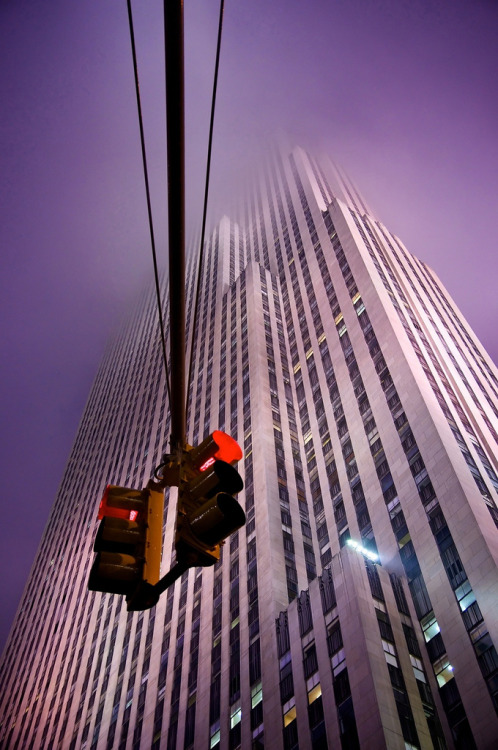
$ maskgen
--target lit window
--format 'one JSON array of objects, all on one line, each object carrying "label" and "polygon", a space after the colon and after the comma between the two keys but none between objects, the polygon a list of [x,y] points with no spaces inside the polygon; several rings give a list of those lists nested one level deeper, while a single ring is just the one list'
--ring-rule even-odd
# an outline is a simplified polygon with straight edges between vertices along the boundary
[{"label": "lit window", "polygon": [[453,678],[453,666],[449,662],[447,656],[444,656],[443,658],[434,664],[434,670],[439,687],[443,687],[449,680]]},{"label": "lit window", "polygon": [[241,709],[242,708],[238,707],[231,713],[230,720],[230,728],[233,729],[237,724],[241,722]]},{"label": "lit window", "polygon": [[262,688],[262,684],[260,680],[251,690],[251,708],[254,708],[262,701],[263,697]]},{"label": "lit window", "polygon": [[321,685],[319,682],[318,684],[314,686],[312,690],[309,691],[308,696],[308,704],[312,705],[311,704],[322,695]]},{"label": "lit window", "polygon": [[440,629],[436,619],[432,612],[425,618],[421,622],[426,642],[428,642],[436,635],[440,632]]},{"label": "lit window", "polygon": [[292,708],[285,713],[283,719],[284,723],[284,727],[287,727],[291,722],[295,720],[296,716],[296,707],[295,704]]},{"label": "lit window", "polygon": [[462,612],[465,612],[475,601],[475,595],[473,591],[471,591],[464,596],[464,597],[459,600],[459,604]]}]

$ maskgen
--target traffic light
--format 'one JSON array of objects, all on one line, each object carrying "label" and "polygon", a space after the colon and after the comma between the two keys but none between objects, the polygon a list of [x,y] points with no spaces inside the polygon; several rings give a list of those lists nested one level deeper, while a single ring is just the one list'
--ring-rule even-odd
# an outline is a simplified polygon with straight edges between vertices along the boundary
[{"label": "traffic light", "polygon": [[88,586],[90,590],[126,595],[129,609],[147,609],[157,601],[151,593],[151,589],[159,581],[162,544],[162,530],[164,497],[163,490],[152,482],[148,487],[142,490],[111,486],[107,487],[99,508],[98,518],[102,519],[95,539],[94,550],[97,554],[90,573]]},{"label": "traffic light", "polygon": [[220,543],[245,523],[245,512],[233,496],[243,489],[243,480],[232,465],[242,457],[242,452],[236,441],[224,432],[215,431],[198,446],[187,448],[183,455],[182,465],[180,469],[178,511],[175,544],[177,563],[188,567],[213,565],[220,558]]}]

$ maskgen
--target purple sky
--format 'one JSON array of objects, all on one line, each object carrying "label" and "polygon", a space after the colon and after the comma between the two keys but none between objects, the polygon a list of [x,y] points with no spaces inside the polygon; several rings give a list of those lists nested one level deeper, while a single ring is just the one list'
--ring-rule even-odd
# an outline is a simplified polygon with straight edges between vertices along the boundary
[{"label": "purple sky", "polygon": [[[53,501],[106,339],[152,269],[125,0],[77,3],[60,0],[4,0],[0,5],[0,252],[1,378],[1,445],[3,537],[0,547],[1,582],[0,649],[4,642]],[[261,141],[283,129],[297,142],[329,153],[347,169],[377,214],[415,254],[433,267],[493,357],[498,362],[497,305],[496,207],[498,167],[496,91],[498,8],[494,0],[257,0],[248,3],[226,0],[213,156],[212,189],[218,204],[231,192],[241,170],[250,163]],[[218,8],[214,0],[188,0],[185,4],[188,225],[195,228],[200,222]],[[134,2],[137,47],[159,256],[166,261],[164,80],[162,2]]]}]

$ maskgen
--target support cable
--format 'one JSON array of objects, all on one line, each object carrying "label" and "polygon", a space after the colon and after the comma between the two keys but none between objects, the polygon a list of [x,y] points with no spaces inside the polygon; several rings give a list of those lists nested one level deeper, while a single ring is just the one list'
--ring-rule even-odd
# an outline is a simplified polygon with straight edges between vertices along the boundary
[{"label": "support cable", "polygon": [[187,386],[187,394],[186,413],[188,413],[190,396],[189,398],[192,375],[194,348],[199,306],[201,281],[204,252],[204,245],[206,222],[209,187],[210,172],[213,132],[217,88],[221,41],[223,23],[224,5],[224,0],[220,0],[220,7],[218,33],[215,68],[212,97],[207,161],[204,198],[203,214],[196,288],[194,315],[192,329],[190,356]]},{"label": "support cable", "polygon": [[142,113],[139,85],[132,10],[131,7],[131,0],[127,0],[128,16],[129,22],[130,38],[132,50],[134,75],[141,144],[142,160],[146,193],[149,227],[151,242],[154,271],[156,298],[158,308],[161,340],[167,391],[169,403],[171,405],[170,379],[167,359],[160,287],[154,234],[149,184]]}]

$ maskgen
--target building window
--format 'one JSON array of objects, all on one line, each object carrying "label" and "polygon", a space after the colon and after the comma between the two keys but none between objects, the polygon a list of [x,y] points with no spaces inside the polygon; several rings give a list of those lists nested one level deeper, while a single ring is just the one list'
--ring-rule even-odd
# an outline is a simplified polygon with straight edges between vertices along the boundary
[{"label": "building window", "polygon": [[310,600],[308,591],[303,591],[298,600],[298,613],[300,632],[301,636],[305,635],[313,627],[313,623]]},{"label": "building window", "polygon": [[303,652],[303,666],[305,678],[307,679],[318,670],[318,663],[317,658],[316,647],[314,643],[311,643]]}]

